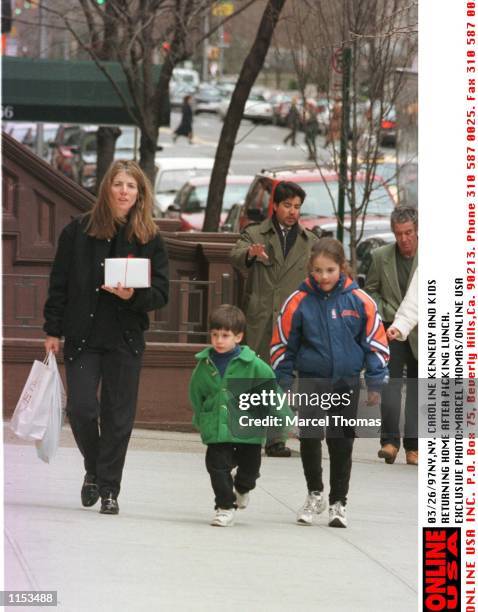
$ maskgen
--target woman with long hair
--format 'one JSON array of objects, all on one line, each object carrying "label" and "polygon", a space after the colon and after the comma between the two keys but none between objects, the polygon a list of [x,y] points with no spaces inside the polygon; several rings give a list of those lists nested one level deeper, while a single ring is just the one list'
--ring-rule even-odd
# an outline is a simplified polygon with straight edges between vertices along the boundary
[{"label": "woman with long hair", "polygon": [[[151,185],[138,164],[132,161],[115,161],[104,176],[95,205],[91,211],[69,223],[62,231],[51,273],[48,297],[44,310],[45,350],[59,353],[60,339],[64,337],[64,355],[68,393],[67,413],[76,442],[83,456],[86,473],[81,491],[82,506],[93,506],[101,496],[101,514],[119,514],[117,499],[128,445],[134,421],[145,332],[149,325],[148,311],[159,309],[167,303],[169,286],[167,253],[152,216],[153,198]],[[104,260],[116,257],[137,257],[150,259],[151,283],[150,288],[134,289],[121,286],[109,287],[104,284]]]}]

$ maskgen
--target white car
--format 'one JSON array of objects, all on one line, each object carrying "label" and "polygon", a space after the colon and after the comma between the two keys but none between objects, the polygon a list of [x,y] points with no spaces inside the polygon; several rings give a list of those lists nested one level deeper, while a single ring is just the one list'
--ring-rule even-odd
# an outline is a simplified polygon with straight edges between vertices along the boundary
[{"label": "white car", "polygon": [[261,121],[262,122],[272,123],[273,119],[273,106],[262,93],[251,91],[250,95],[246,102],[243,117],[250,120],[257,122]]},{"label": "white car", "polygon": [[177,191],[190,179],[197,176],[210,176],[214,163],[214,158],[189,158],[185,157],[167,158],[157,156],[155,159],[157,170],[155,182],[155,206],[154,215],[157,217],[163,216],[167,209],[173,202]]}]

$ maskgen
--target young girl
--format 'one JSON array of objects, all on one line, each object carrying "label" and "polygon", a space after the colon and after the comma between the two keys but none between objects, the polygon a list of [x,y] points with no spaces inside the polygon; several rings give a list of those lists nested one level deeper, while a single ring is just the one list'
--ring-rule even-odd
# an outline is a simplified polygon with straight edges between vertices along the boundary
[{"label": "young girl", "polygon": [[[369,405],[379,403],[381,385],[388,380],[387,366],[389,351],[385,332],[374,301],[347,275],[347,266],[342,244],[333,238],[324,238],[313,246],[309,262],[309,276],[284,303],[275,328],[271,346],[271,363],[282,389],[291,389],[293,378],[293,370],[297,371],[299,379],[299,392],[317,393],[319,397],[326,391],[340,393],[338,404],[325,412],[309,406],[300,408],[299,416],[329,416],[331,425],[326,427],[326,438],[330,459],[329,525],[333,527],[347,527],[345,510],[351,470],[354,429],[349,427],[334,426],[333,415],[355,418],[357,412],[360,372],[365,366]],[[315,515],[325,511],[326,503],[323,491],[321,451],[322,427],[300,429],[301,457],[308,490],[305,503],[298,513],[297,523],[311,526]]]}]

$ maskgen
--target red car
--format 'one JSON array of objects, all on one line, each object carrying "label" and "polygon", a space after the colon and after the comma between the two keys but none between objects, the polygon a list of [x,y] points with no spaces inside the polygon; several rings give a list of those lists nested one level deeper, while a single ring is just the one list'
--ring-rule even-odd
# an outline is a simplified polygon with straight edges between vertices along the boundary
[{"label": "red car", "polygon": [[[282,181],[292,181],[299,184],[305,191],[307,195],[301,209],[301,222],[305,227],[318,233],[325,232],[335,235],[337,226],[334,205],[337,201],[339,182],[337,173],[331,170],[319,169],[315,166],[290,167],[266,170],[257,174],[247,194],[244,205],[232,208],[224,224],[223,230],[236,232],[240,231],[251,222],[259,222],[273,214],[273,196],[277,184]],[[367,208],[363,239],[372,234],[390,231],[390,215],[395,205],[392,195],[381,178],[376,176]],[[366,184],[365,175],[361,173],[356,176],[358,206],[361,202],[363,190]],[[346,197],[345,216],[345,225],[350,223],[350,206]]]},{"label": "red car", "polygon": [[[165,216],[174,218],[179,215],[182,231],[201,231],[203,225],[210,181],[210,176],[192,177],[176,194],[173,204],[168,209]],[[254,177],[246,175],[231,175],[227,177],[222,209],[220,225],[222,226],[228,212],[233,205],[243,202]]]}]

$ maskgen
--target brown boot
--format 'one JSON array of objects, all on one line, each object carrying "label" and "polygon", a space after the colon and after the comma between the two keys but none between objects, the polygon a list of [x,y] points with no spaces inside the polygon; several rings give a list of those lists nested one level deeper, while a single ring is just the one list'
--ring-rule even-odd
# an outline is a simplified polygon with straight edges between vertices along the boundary
[{"label": "brown boot", "polygon": [[410,450],[406,451],[406,463],[410,465],[418,465],[418,450]]},{"label": "brown boot", "polygon": [[378,457],[385,459],[386,464],[393,464],[395,460],[398,453],[398,448],[391,444],[384,444],[378,452]]}]

